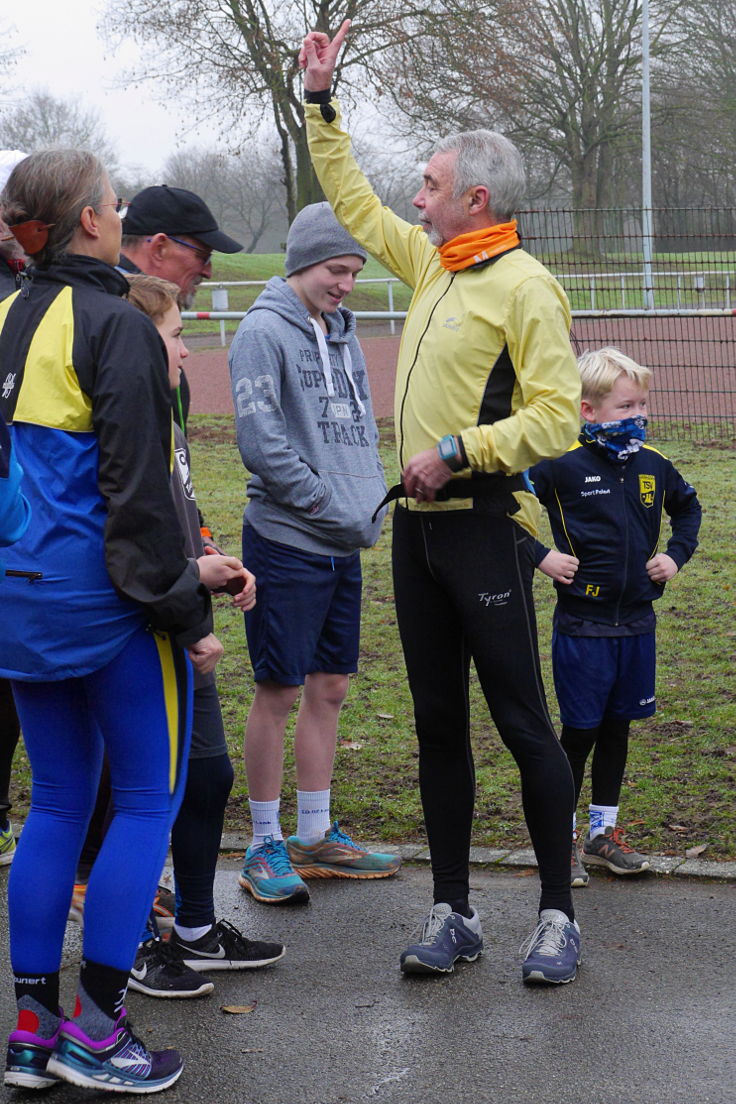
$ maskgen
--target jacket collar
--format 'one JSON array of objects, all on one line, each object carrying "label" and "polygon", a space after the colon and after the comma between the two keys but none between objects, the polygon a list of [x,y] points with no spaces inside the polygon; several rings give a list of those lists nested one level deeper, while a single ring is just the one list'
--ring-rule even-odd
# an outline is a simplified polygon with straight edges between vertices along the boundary
[{"label": "jacket collar", "polygon": [[103,261],[90,257],[74,254],[68,254],[55,263],[43,268],[32,267],[28,270],[34,283],[41,284],[45,282],[58,283],[76,286],[89,286],[106,293],[122,297],[127,295],[129,285],[126,279],[117,269]]}]

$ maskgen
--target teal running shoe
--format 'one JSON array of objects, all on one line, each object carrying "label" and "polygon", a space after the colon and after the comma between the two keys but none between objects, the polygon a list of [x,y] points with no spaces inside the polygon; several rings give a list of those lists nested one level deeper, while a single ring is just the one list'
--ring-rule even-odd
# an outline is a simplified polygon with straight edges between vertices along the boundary
[{"label": "teal running shoe", "polygon": [[61,1019],[56,1031],[51,1038],[43,1038],[28,1030],[18,1029],[9,1034],[4,1081],[5,1086],[33,1090],[45,1089],[58,1083],[58,1078],[47,1070],[48,1063],[58,1042],[61,1025]]},{"label": "teal running shoe", "polygon": [[395,855],[369,851],[353,841],[350,836],[339,828],[336,820],[321,840],[310,844],[305,843],[297,836],[290,836],[286,843],[288,854],[295,870],[304,878],[331,878],[373,879],[388,877],[396,873],[401,865],[401,858]]},{"label": "teal running shoe", "polygon": [[16,843],[12,827],[9,821],[7,829],[0,829],[0,866],[9,865],[13,859],[16,847]]},{"label": "teal running shoe", "polygon": [[239,884],[253,895],[256,900],[271,904],[301,904],[309,902],[309,892],[306,885],[295,871],[283,840],[274,840],[272,836],[267,836],[262,844],[257,846],[251,845],[246,852],[242,871],[238,878]]},{"label": "teal running shoe", "polygon": [[177,1050],[151,1051],[134,1035],[124,1007],[110,1037],[99,1041],[90,1039],[72,1020],[62,1025],[58,1043],[48,1063],[47,1072],[77,1086],[115,1092],[152,1093],[164,1090],[177,1080],[183,1070],[183,1062]]}]

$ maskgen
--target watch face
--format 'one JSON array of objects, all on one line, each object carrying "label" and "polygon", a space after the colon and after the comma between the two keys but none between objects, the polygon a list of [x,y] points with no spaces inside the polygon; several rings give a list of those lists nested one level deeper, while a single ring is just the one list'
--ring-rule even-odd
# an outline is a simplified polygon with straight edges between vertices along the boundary
[{"label": "watch face", "polygon": [[457,450],[454,438],[449,436],[441,439],[439,443],[439,452],[442,459],[446,461],[456,456]]}]

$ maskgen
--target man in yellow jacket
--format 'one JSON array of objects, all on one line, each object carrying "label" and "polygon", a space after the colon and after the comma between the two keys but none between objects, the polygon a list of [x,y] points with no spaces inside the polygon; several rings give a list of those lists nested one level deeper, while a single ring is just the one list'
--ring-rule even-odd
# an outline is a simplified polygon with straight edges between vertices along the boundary
[{"label": "man in yellow jacket", "polygon": [[474,961],[484,949],[480,918],[469,902],[469,858],[475,784],[468,711],[469,664],[473,661],[494,722],[520,769],[525,816],[539,865],[541,888],[538,923],[522,947],[524,981],[558,984],[573,981],[580,959],[580,933],[571,904],[569,824],[574,797],[570,768],[550,722],[540,674],[532,594],[533,550],[539,506],[522,477],[526,468],[543,457],[559,456],[578,434],[580,379],[569,341],[570,311],[564,292],[542,265],[522,249],[513,215],[524,193],[525,179],[520,155],[512,143],[496,132],[476,131],[445,138],[428,163],[415,203],[420,225],[410,225],[385,208],[356,164],[330,90],[335,62],[349,25],[347,20],[333,38],[311,31],[302,46],[308,139],[313,163],[326,197],[350,234],[414,291],[399,351],[395,400],[395,425],[402,482],[390,494],[398,499],[393,528],[393,568],[397,615],[415,713],[421,795],[432,860],[435,899],[419,938],[400,955],[404,973],[447,974],[457,960]]}]

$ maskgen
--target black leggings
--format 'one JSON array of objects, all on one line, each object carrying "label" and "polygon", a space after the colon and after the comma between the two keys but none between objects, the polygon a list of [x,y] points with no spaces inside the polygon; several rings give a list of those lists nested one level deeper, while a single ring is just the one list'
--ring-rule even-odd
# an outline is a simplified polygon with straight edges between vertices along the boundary
[{"label": "black leggings", "polygon": [[394,515],[393,566],[397,615],[413,702],[419,747],[419,782],[433,869],[435,901],[462,902],[469,892],[469,855],[475,793],[475,772],[469,736],[468,667],[473,659],[494,724],[519,767],[524,814],[539,866],[542,908],[558,908],[573,916],[570,883],[570,830],[573,808],[573,784],[569,765],[549,719],[540,673],[532,592],[532,540],[518,524],[503,516],[492,516],[478,509],[448,512],[419,512],[397,507]]},{"label": "black leggings", "polygon": [[590,729],[578,729],[562,725],[561,744],[568,757],[572,771],[575,788],[575,803],[577,807],[582,787],[586,763],[592,749],[594,748],[591,771],[592,793],[592,804],[618,807],[628,751],[629,720],[611,716],[605,716],[598,727]]},{"label": "black leggings", "polygon": [[2,827],[11,808],[9,792],[11,770],[13,757],[20,733],[20,725],[16,711],[10,681],[5,679],[0,679],[0,827]]},{"label": "black leggings", "polygon": [[219,756],[190,760],[188,777],[182,805],[172,830],[171,840],[177,899],[176,922],[184,927],[196,927],[215,923],[214,900],[214,882],[224,821],[225,808],[234,780],[233,768],[228,753]]}]

